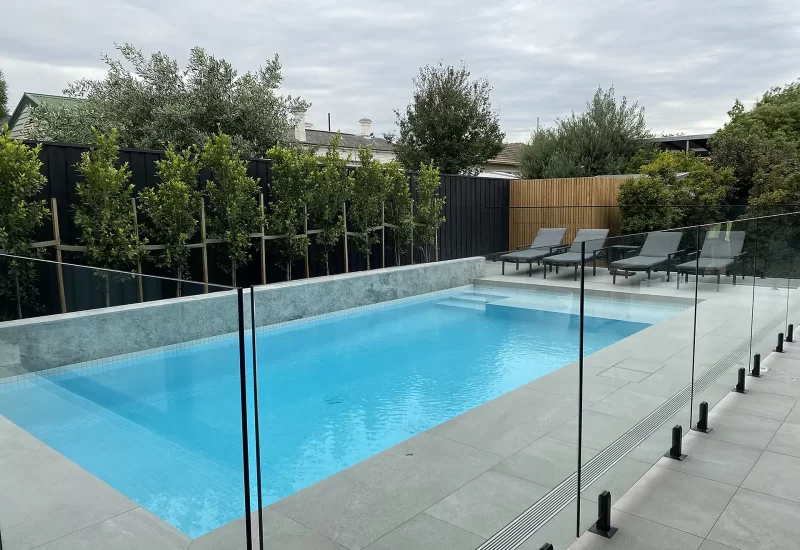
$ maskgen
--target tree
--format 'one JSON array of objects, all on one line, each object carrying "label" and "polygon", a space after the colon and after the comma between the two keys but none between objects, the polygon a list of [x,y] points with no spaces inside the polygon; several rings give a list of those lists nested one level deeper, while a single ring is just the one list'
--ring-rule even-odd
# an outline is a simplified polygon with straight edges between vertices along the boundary
[{"label": "tree", "polygon": [[316,181],[313,192],[309,193],[308,204],[310,216],[319,232],[314,235],[315,242],[322,248],[326,274],[330,274],[329,265],[329,256],[331,252],[345,233],[344,220],[342,215],[345,202],[350,199],[353,183],[353,178],[348,169],[347,165],[351,156],[341,157],[338,149],[341,142],[341,135],[337,133],[332,139],[323,160],[323,166]]},{"label": "tree", "polygon": [[102,58],[108,68],[108,75],[102,80],[83,79],[72,83],[63,91],[66,96],[86,101],[63,103],[44,103],[32,111],[32,137],[74,143],[87,143],[91,137],[85,129],[91,124],[102,130],[118,129],[120,143],[125,147],[164,149],[170,143],[182,150],[192,144],[201,145],[218,130],[231,136],[232,142],[240,153],[248,155],[259,154],[286,137],[291,127],[290,112],[298,108],[307,108],[308,104],[299,99],[280,95],[278,91],[282,80],[281,67],[277,55],[255,71],[241,75],[224,59],[217,59],[198,46],[191,50],[187,67],[183,69],[167,55],[157,51],[148,58],[131,44],[116,47],[122,59],[115,59],[107,55]]},{"label": "tree", "polygon": [[725,218],[722,207],[726,196],[733,184],[733,175],[731,169],[716,169],[708,162],[690,153],[661,152],[649,163],[641,167],[641,177],[627,179],[620,187],[618,198],[621,212],[623,233],[635,233],[721,221]]},{"label": "tree", "polygon": [[412,102],[403,113],[395,111],[399,133],[394,141],[396,156],[403,166],[413,170],[423,163],[433,163],[446,173],[478,174],[486,161],[501,153],[505,134],[500,130],[498,113],[492,110],[490,102],[491,87],[487,79],[470,80],[470,71],[463,65],[457,68],[440,63],[436,66],[426,65],[413,80],[415,88]]},{"label": "tree", "polygon": [[6,79],[1,69],[0,71],[0,123],[4,119],[9,116],[8,105],[7,107],[8,99],[8,89]]},{"label": "tree", "polygon": [[416,188],[417,196],[414,239],[419,245],[424,254],[425,260],[429,261],[428,247],[435,244],[438,229],[445,220],[442,211],[445,200],[439,196],[440,176],[439,170],[431,164],[425,165],[421,165]]},{"label": "tree", "polygon": [[528,143],[524,145],[520,153],[520,170],[523,177],[528,179],[579,177],[624,173],[633,157],[641,146],[641,140],[649,136],[644,119],[644,108],[635,103],[629,105],[626,97],[617,103],[613,86],[605,91],[599,87],[593,98],[586,103],[586,112],[579,114],[573,113],[565,119],[558,119],[554,128],[548,128],[535,132]]},{"label": "tree", "polygon": [[402,256],[406,254],[412,241],[414,224],[413,213],[413,204],[407,175],[400,165],[394,160],[385,165],[385,174],[387,189],[387,195],[385,205],[385,222],[394,226],[392,230],[394,245],[395,265],[400,265]]},{"label": "tree", "polygon": [[303,206],[309,202],[309,192],[319,179],[317,160],[314,151],[301,148],[277,146],[267,151],[267,155],[272,161],[272,179],[270,185],[270,211],[268,219],[269,230],[272,234],[284,236],[278,242],[280,256],[286,272],[286,279],[291,281],[291,267],[294,260],[304,257],[308,246],[307,236],[298,234],[303,230]]},{"label": "tree", "polygon": [[[735,184],[728,200],[736,205],[777,199],[782,193],[772,193],[773,187],[763,185],[774,184],[786,191],[783,182],[793,161],[786,159],[797,156],[800,146],[800,80],[782,87],[776,87],[767,91],[750,110],[746,110],[738,99],[728,113],[730,120],[712,136],[709,144],[716,167],[732,168],[735,179]],[[769,175],[774,171],[778,172],[775,177]]]},{"label": "tree", "polygon": [[257,198],[260,192],[258,180],[247,176],[247,162],[239,158],[233,148],[231,136],[219,131],[206,139],[200,155],[203,167],[211,170],[213,179],[206,182],[205,192],[209,200],[209,229],[215,235],[223,239],[226,253],[231,263],[232,284],[236,286],[236,275],[237,265],[245,264],[250,258],[251,241],[250,234],[260,229],[262,218]]},{"label": "tree", "polygon": [[[132,200],[134,196],[127,163],[117,167],[118,154],[117,133],[114,129],[107,135],[93,130],[94,148],[83,153],[76,167],[83,177],[83,181],[77,184],[76,191],[78,201],[75,207],[75,222],[81,233],[81,241],[86,245],[89,264],[99,268],[126,271],[132,271],[144,254],[144,243],[139,239],[135,226]],[[110,305],[109,274],[104,272],[106,306]]]},{"label": "tree", "polygon": [[380,162],[373,158],[371,147],[358,147],[358,163],[355,171],[353,193],[349,218],[358,235],[354,237],[358,249],[366,258],[367,271],[371,268],[370,261],[372,247],[380,241],[379,235],[372,229],[382,223],[382,209],[387,193],[387,183]]},{"label": "tree", "polygon": [[[181,152],[169,147],[165,153],[165,158],[156,162],[159,183],[157,188],[146,188],[140,194],[140,209],[150,218],[152,226],[147,231],[156,242],[165,245],[165,249],[157,254],[158,265],[166,268],[180,279],[189,276],[188,263],[190,250],[185,246],[196,232],[202,197],[197,188],[197,177],[200,167],[200,161],[195,147],[191,146]],[[179,284],[178,296],[181,290]]]},{"label": "tree", "polygon": [[[0,206],[0,249],[11,255],[18,256],[30,256],[32,251],[30,244],[32,236],[50,214],[44,200],[34,200],[47,181],[40,171],[42,164],[39,160],[41,145],[31,148],[25,146],[22,142],[11,137],[8,125],[3,125],[0,129]],[[37,286],[38,275],[33,267],[15,259],[9,259],[8,266],[9,277],[0,281],[0,296],[16,301],[16,318],[23,318],[23,304],[32,304],[38,291]]]}]

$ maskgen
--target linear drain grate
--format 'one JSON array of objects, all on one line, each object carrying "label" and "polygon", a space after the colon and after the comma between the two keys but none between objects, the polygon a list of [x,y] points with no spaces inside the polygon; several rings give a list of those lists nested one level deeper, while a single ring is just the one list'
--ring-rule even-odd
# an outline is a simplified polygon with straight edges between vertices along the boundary
[{"label": "linear drain grate", "polygon": [[[477,550],[513,550],[524,542],[558,513],[575,500],[577,491],[577,472],[575,472],[480,546]],[[612,467],[631,450],[653,433],[690,401],[693,387],[689,384],[614,442],[586,463],[582,469],[582,485],[584,490]],[[695,378],[694,387],[695,396],[705,390],[741,359],[749,353],[750,348],[749,339],[744,341],[702,374]],[[785,315],[780,315],[753,335],[753,341],[759,342],[785,321]]]}]

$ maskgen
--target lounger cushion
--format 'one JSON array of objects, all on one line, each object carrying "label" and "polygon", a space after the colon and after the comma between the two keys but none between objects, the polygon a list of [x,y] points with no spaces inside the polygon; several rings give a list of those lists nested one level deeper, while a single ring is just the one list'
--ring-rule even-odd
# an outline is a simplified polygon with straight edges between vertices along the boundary
[{"label": "lounger cushion", "polygon": [[717,271],[721,270],[730,266],[734,263],[733,259],[701,258],[700,257],[699,262],[693,261],[686,262],[677,266],[677,270],[681,272],[686,272],[693,273],[697,267],[702,272],[706,270]]},{"label": "lounger cushion", "polygon": [[[544,259],[544,262],[548,264],[558,264],[563,265],[580,264],[581,260],[581,256],[580,252],[569,252],[561,254],[548,257]],[[585,253],[585,260],[590,261],[593,257],[593,253]]]},{"label": "lounger cushion", "polygon": [[668,258],[666,256],[660,257],[651,257],[640,255],[639,256],[618,260],[611,263],[611,267],[621,269],[637,270],[636,269],[644,270],[652,268],[667,262]]},{"label": "lounger cushion", "polygon": [[525,262],[534,261],[550,254],[550,249],[549,248],[530,249],[522,250],[509,253],[499,257],[499,259],[503,261],[514,262]]},{"label": "lounger cushion", "polygon": [[681,240],[683,236],[681,232],[650,232],[647,236],[644,244],[639,253],[639,257],[644,257],[655,258],[660,257],[666,259],[669,254],[675,253],[678,249]]}]

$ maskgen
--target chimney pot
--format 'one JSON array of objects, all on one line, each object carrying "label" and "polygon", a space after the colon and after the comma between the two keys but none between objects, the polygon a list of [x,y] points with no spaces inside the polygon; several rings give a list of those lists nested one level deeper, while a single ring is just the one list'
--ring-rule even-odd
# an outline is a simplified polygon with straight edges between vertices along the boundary
[{"label": "chimney pot", "polygon": [[295,129],[294,131],[295,139],[300,142],[306,142],[306,126],[305,119],[306,111],[303,109],[299,109],[292,112],[295,116]]},{"label": "chimney pot", "polygon": [[361,128],[361,135],[364,137],[369,137],[372,135],[371,126],[372,121],[367,118],[363,118],[359,120]]}]

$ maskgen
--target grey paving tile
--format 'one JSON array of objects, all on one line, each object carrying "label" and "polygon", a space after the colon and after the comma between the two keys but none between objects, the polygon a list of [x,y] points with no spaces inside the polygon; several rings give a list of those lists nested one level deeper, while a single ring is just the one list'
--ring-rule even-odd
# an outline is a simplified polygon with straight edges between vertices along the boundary
[{"label": "grey paving tile", "polygon": [[616,364],[615,367],[624,369],[637,371],[651,374],[656,372],[663,367],[663,363],[659,362],[630,359],[624,359]]},{"label": "grey paving tile", "polygon": [[783,421],[797,402],[797,398],[753,390],[745,394],[730,393],[717,404],[717,407],[729,409],[746,414],[779,420]]},{"label": "grey paving tile", "polygon": [[590,550],[603,549],[626,550],[697,550],[703,542],[702,538],[623,512],[617,511],[612,514],[612,525],[619,529],[611,540],[588,532],[584,533],[577,542],[571,546],[569,550]]},{"label": "grey paving tile", "polygon": [[787,417],[786,416],[785,422],[789,422],[795,424],[800,424],[800,408],[796,404],[795,406]]},{"label": "grey paving tile", "polygon": [[[539,550],[545,542],[549,542],[557,549],[567,548],[577,540],[576,533],[576,519],[577,507],[574,501],[550,520],[519,547],[518,550]],[[580,528],[581,532],[587,530],[596,519],[597,513],[597,504],[581,498],[581,513]]]},{"label": "grey paving tile", "polygon": [[649,471],[613,506],[617,509],[702,537],[707,535],[735,492],[736,487],[656,466]]},{"label": "grey paving tile", "polygon": [[14,548],[18,550],[25,550],[32,549],[100,522],[138,508],[137,504],[120,495],[107,498],[94,499],[89,502],[79,501],[74,505],[65,507],[43,515],[39,515],[27,521],[2,530],[4,548]]},{"label": "grey paving tile", "polygon": [[765,451],[759,459],[741,486],[745,488],[789,500],[800,502],[800,458]]},{"label": "grey paving tile", "polygon": [[672,397],[689,384],[692,382],[690,376],[683,378],[678,378],[656,373],[637,383],[629,385],[626,390],[643,394],[661,397],[667,399]]},{"label": "grey paving tile", "polygon": [[595,482],[585,488],[582,492],[582,497],[593,502],[597,502],[599,494],[603,491],[609,491],[612,496],[612,501],[618,499],[626,492],[651,468],[650,464],[627,458],[623,458],[610,469],[599,477]]},{"label": "grey paving tile", "polygon": [[[345,550],[345,548],[307,527],[269,508],[262,509],[264,531],[263,536],[264,548],[287,550]],[[241,518],[193,540],[189,546],[190,550],[246,550],[246,534],[244,520]],[[256,542],[258,535],[257,514],[253,513],[251,519],[253,530],[253,537]],[[257,547],[254,541],[253,548]]]},{"label": "grey paving tile", "polygon": [[43,445],[43,443],[5,418],[0,415],[0,457],[35,448]]},{"label": "grey paving tile", "polygon": [[105,550],[139,550],[143,549],[184,550],[188,547],[173,536],[169,536],[151,528],[149,524],[132,517],[128,512],[52,541],[37,548],[43,550],[83,550],[91,548],[101,548]]},{"label": "grey paving tile", "polygon": [[[542,437],[535,442],[499,463],[494,469],[525,479],[546,487],[555,487],[570,475],[577,470],[577,444],[566,442],[548,437]],[[597,454],[595,450],[584,447],[582,457],[583,464]]]},{"label": "grey paving tile", "polygon": [[706,436],[710,438],[753,447],[761,449],[765,449],[781,425],[781,421],[739,413],[731,409],[715,408],[709,412],[709,426],[713,430]]},{"label": "grey paving tile", "polygon": [[800,504],[774,497],[743,489],[739,489],[707,537],[712,540],[742,550],[796,550],[797,542],[800,538]]},{"label": "grey paving tile", "polygon": [[617,391],[596,403],[587,410],[617,417],[628,418],[634,420],[640,420],[648,415],[666,401],[666,398],[640,393],[625,388]]},{"label": "grey paving tile", "polygon": [[497,398],[452,419],[429,430],[430,433],[502,456],[508,456],[530,444],[556,426],[577,415],[577,399],[524,388],[520,388]]},{"label": "grey paving tile", "polygon": [[732,485],[739,486],[748,474],[761,455],[761,450],[755,448],[712,439],[703,434],[692,432],[683,437],[683,451],[687,456],[685,460],[678,461],[663,457],[656,465]]},{"label": "grey paving tile", "polygon": [[[602,450],[630,429],[637,422],[630,419],[612,416],[590,411],[583,413],[583,446],[598,450]],[[547,433],[548,437],[572,443],[577,443],[578,437],[578,419],[573,419]]]},{"label": "grey paving tile", "polygon": [[711,540],[705,539],[698,550],[736,550],[735,548],[715,542]]},{"label": "grey paving tile", "polygon": [[800,378],[794,376],[790,376],[778,373],[771,372],[760,378],[750,378],[748,388],[762,392],[766,392],[795,398],[800,397]]},{"label": "grey paving tile", "polygon": [[[535,380],[526,386],[530,388],[541,391],[571,397],[577,397],[579,390],[577,373],[573,376],[571,371],[567,372],[560,369],[544,377]],[[626,381],[598,376],[584,376],[584,398],[593,401],[597,401],[606,397],[628,384]]]},{"label": "grey paving tile", "polygon": [[615,366],[601,372],[599,375],[605,377],[631,382],[639,382],[648,377],[648,373]]},{"label": "grey paving tile", "polygon": [[499,462],[501,457],[431,434],[423,433],[273,504],[271,508],[285,515],[346,547],[357,550],[375,541],[486,471]]},{"label": "grey paving tile", "polygon": [[629,458],[650,464],[654,464],[660,460],[669,449],[671,445],[671,432],[672,426],[668,424],[659,428],[652,434],[646,438],[626,455]]},{"label": "grey paving tile", "polygon": [[541,498],[550,489],[491,469],[426,510],[427,514],[487,539]]},{"label": "grey paving tile", "polygon": [[767,451],[789,455],[796,457],[800,457],[800,425],[786,422],[777,430],[772,440],[767,447]]},{"label": "grey paving tile", "polygon": [[484,542],[483,538],[423,513],[418,515],[367,547],[366,550],[426,550],[434,548],[438,550],[473,550]]}]

